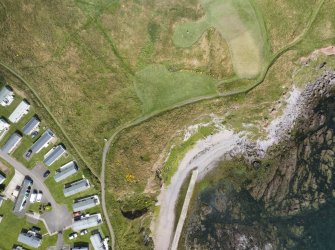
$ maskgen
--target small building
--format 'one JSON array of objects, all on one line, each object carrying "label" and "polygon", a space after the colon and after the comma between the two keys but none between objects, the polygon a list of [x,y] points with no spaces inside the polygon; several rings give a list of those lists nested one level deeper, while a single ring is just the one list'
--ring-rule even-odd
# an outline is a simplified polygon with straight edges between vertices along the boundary
[{"label": "small building", "polygon": [[72,161],[64,165],[56,171],[56,174],[54,176],[55,181],[58,182],[59,182],[65,179],[74,174],[78,171],[79,167],[77,165],[75,161]]},{"label": "small building", "polygon": [[50,166],[56,161],[63,155],[66,153],[66,150],[64,146],[62,145],[58,145],[50,150],[46,155],[45,153],[44,159],[44,163],[48,166]]},{"label": "small building", "polygon": [[9,121],[13,123],[17,123],[25,114],[27,114],[30,108],[30,104],[25,100],[22,100],[21,102],[12,113],[9,117]]},{"label": "small building", "polygon": [[90,186],[89,181],[86,179],[82,179],[77,181],[66,185],[64,188],[63,192],[65,197],[67,197],[78,193],[86,190],[91,187]]},{"label": "small building", "polygon": [[35,234],[29,231],[27,232],[23,232],[23,231],[19,234],[18,238],[18,242],[19,242],[31,247],[36,248],[40,247],[42,240],[42,239]]},{"label": "small building", "polygon": [[94,207],[100,204],[99,198],[98,195],[94,195],[87,197],[78,199],[74,202],[73,206],[73,210],[74,212],[83,211],[87,209],[93,208]]},{"label": "small building", "polygon": [[24,209],[27,202],[27,200],[29,196],[31,187],[33,183],[33,182],[30,178],[26,177],[23,181],[23,182],[18,195],[15,202],[13,211],[15,212],[13,213],[19,213]]},{"label": "small building", "polygon": [[25,135],[29,135],[39,126],[40,122],[39,118],[36,115],[32,117],[25,125],[22,130],[22,131]]},{"label": "small building", "polygon": [[18,146],[22,139],[22,137],[18,132],[14,132],[7,141],[2,148],[2,151],[8,154],[12,153],[13,150]]},{"label": "small building", "polygon": [[10,126],[9,123],[2,118],[0,118],[0,140],[8,131]]},{"label": "small building", "polygon": [[32,154],[37,153],[42,149],[48,146],[49,142],[54,138],[54,133],[49,129],[47,129],[40,137],[31,147],[30,149],[32,152]]},{"label": "small building", "polygon": [[14,93],[10,86],[6,85],[7,86],[3,86],[0,91],[0,105],[3,106],[8,106],[13,102],[14,98]]},{"label": "small building", "polygon": [[2,184],[5,180],[7,178],[0,173],[0,184]]},{"label": "small building", "polygon": [[103,239],[99,231],[97,231],[97,232],[93,234],[90,236],[90,240],[94,250],[107,250],[108,248],[106,241],[104,240]]},{"label": "small building", "polygon": [[99,225],[103,223],[102,220],[101,214],[97,213],[99,214],[94,214],[87,216],[82,216],[81,219],[77,220],[73,222],[72,227],[73,230],[78,232],[82,230],[94,227]]}]

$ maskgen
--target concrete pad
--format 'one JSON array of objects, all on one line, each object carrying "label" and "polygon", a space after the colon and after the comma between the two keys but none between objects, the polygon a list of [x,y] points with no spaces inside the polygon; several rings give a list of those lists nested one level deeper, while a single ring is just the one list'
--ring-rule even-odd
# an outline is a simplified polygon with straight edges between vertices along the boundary
[{"label": "concrete pad", "polygon": [[4,163],[0,161],[0,172],[1,172],[7,175],[9,173],[9,169]]},{"label": "concrete pad", "polygon": [[13,202],[15,199],[16,198],[12,195],[15,190],[17,186],[21,186],[21,185],[23,181],[25,176],[19,172],[20,171],[15,170],[15,173],[12,179],[8,185],[7,186],[4,192],[6,198],[11,199]]}]

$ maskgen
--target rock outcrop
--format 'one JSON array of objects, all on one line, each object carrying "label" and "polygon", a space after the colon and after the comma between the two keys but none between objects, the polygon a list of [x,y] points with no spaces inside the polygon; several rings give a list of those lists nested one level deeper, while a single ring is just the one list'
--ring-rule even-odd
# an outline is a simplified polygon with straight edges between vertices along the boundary
[{"label": "rock outcrop", "polygon": [[224,180],[216,186],[203,191],[199,196],[197,208],[191,214],[184,245],[188,249],[285,249],[289,248],[312,249],[313,244],[317,244],[311,232],[311,225],[318,223],[318,213],[324,213],[325,208],[334,201],[335,193],[335,91],[335,72],[325,72],[325,74],[312,83],[308,84],[302,94],[299,105],[303,106],[292,130],[283,136],[283,140],[269,149],[265,155],[258,151],[257,145],[250,143],[244,156],[246,164],[250,170],[250,179],[239,189],[234,188],[229,184],[229,180]]}]

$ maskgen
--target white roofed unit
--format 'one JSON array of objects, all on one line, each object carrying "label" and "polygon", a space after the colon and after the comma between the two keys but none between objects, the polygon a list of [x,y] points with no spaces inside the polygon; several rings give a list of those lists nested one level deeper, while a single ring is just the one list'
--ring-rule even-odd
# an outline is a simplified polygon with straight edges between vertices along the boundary
[{"label": "white roofed unit", "polygon": [[5,176],[4,177],[1,173],[0,175],[0,184],[2,184],[5,180],[6,179]]},{"label": "white roofed unit", "polygon": [[79,167],[77,165],[75,161],[71,161],[64,165],[56,171],[56,174],[54,176],[55,181],[58,182],[59,182],[65,179],[74,174],[78,171]]},{"label": "white roofed unit", "polygon": [[45,153],[44,159],[44,163],[48,166],[50,166],[64,154],[66,153],[66,149],[62,145],[58,145],[50,150],[46,155]]},{"label": "white roofed unit", "polygon": [[72,225],[72,229],[77,232],[82,230],[97,226],[103,223],[102,220],[101,214],[97,213],[99,214],[93,214],[86,217],[83,217],[79,220],[74,221]]},{"label": "white roofed unit", "polygon": [[47,147],[49,143],[54,137],[54,136],[53,132],[49,129],[47,129],[36,142],[32,145],[30,149],[32,152],[33,153],[37,153],[42,149],[45,147]]},{"label": "white roofed unit", "polygon": [[100,233],[101,232],[97,232],[92,235],[91,234],[90,240],[92,245],[94,249],[95,250],[107,250],[108,248],[108,247],[105,240],[104,241]]},{"label": "white roofed unit", "polygon": [[15,132],[16,133],[13,133],[7,141],[2,148],[2,151],[8,154],[9,154],[18,146],[21,141],[22,137],[19,133]]},{"label": "white roofed unit", "polygon": [[12,113],[9,117],[8,119],[13,123],[17,123],[24,115],[28,113],[30,106],[30,105],[26,100],[22,100],[21,102]]},{"label": "white roofed unit", "polygon": [[90,186],[89,181],[86,179],[82,179],[75,182],[65,185],[63,192],[65,197],[67,197],[83,191],[88,189]]},{"label": "white roofed unit", "polygon": [[22,130],[22,131],[25,135],[29,135],[39,126],[40,122],[39,118],[37,116],[33,116],[25,125]]},{"label": "white roofed unit", "polygon": [[9,129],[10,126],[8,122],[7,122],[2,118],[0,118],[0,139],[6,134]]},{"label": "white roofed unit", "polygon": [[10,105],[13,101],[14,99],[14,95],[13,91],[10,86],[6,85],[7,86],[3,86],[0,91],[0,105],[2,106],[6,106]]},{"label": "white roofed unit", "polygon": [[19,242],[34,248],[39,248],[41,244],[42,241],[43,240],[32,233],[28,232],[27,233],[23,232],[21,232],[18,237],[18,242]]},{"label": "white roofed unit", "polygon": [[94,195],[87,197],[78,199],[74,202],[73,207],[73,211],[75,212],[80,211],[84,211],[84,210],[92,208],[100,204],[99,198],[98,195]]},{"label": "white roofed unit", "polygon": [[75,246],[70,249],[72,250],[89,250],[89,247],[87,246]]}]

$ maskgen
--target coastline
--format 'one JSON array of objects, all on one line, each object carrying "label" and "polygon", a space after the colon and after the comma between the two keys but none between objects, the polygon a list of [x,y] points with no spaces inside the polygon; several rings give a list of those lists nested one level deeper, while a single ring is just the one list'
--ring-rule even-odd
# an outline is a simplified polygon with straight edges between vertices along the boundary
[{"label": "coastline", "polygon": [[[306,117],[309,111],[308,107],[312,104],[315,99],[330,96],[329,92],[335,84],[335,74],[326,70],[324,74],[313,82],[309,83],[301,90],[293,87],[289,93],[289,95],[285,101],[286,105],[281,115],[273,120],[266,129],[267,137],[263,140],[258,140],[254,142],[249,141],[243,133],[235,133],[231,130],[225,129],[196,143],[196,145],[188,152],[180,163],[177,171],[173,177],[169,186],[163,186],[160,194],[158,198],[158,205],[160,205],[160,211],[159,215],[152,224],[154,235],[155,249],[168,249],[173,235],[175,220],[175,207],[181,187],[190,172],[194,167],[198,167],[199,171],[199,175],[197,181],[200,181],[205,175],[216,167],[220,161],[231,159],[235,156],[242,155],[247,159],[252,161],[256,158],[263,158],[270,147],[290,138],[291,131],[300,117]],[[330,84],[326,85],[327,80]]]}]

